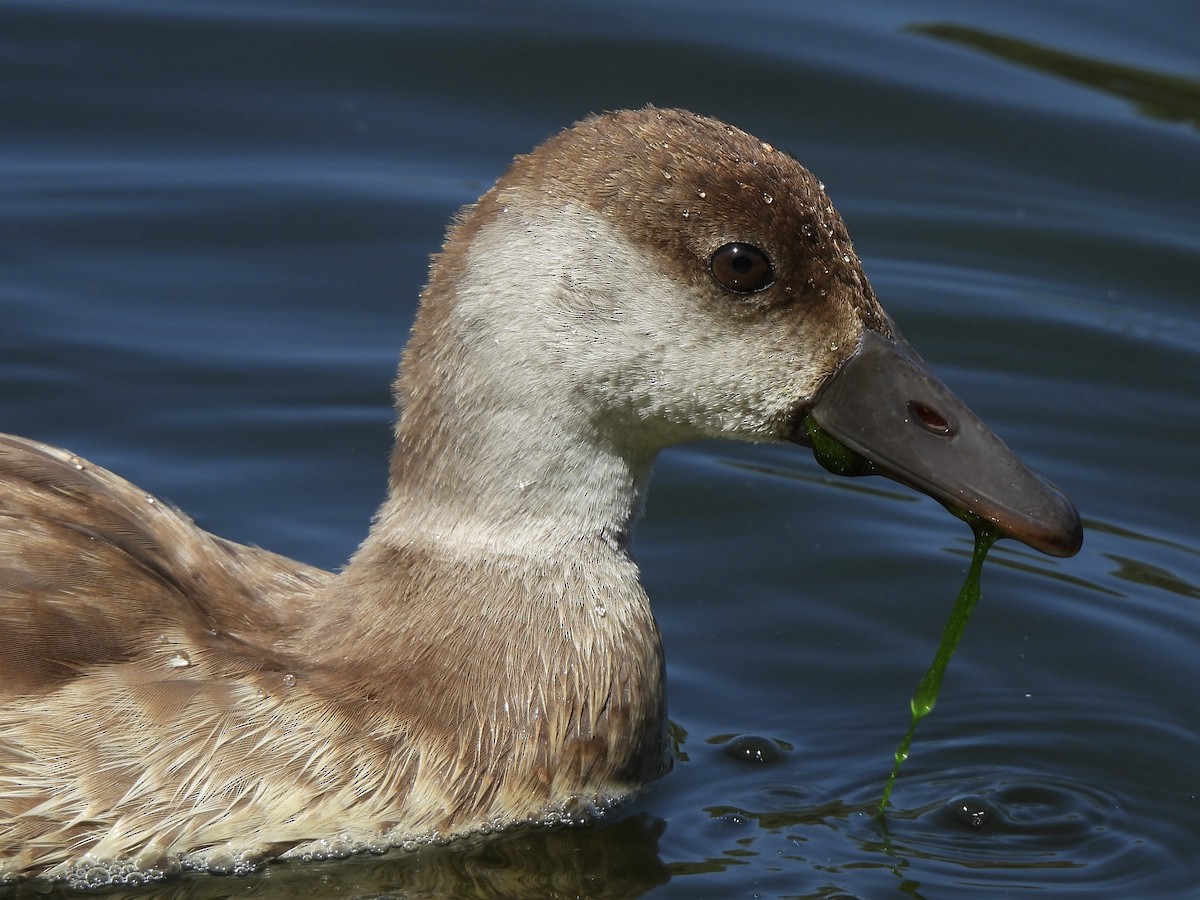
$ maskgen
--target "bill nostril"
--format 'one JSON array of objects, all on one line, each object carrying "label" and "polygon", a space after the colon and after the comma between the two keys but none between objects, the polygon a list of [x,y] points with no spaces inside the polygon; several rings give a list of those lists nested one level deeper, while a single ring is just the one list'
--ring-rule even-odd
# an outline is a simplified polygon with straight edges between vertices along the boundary
[{"label": "bill nostril", "polygon": [[952,431],[950,424],[945,417],[932,408],[917,401],[911,400],[908,403],[908,409],[911,417],[928,432],[938,435],[949,435]]}]

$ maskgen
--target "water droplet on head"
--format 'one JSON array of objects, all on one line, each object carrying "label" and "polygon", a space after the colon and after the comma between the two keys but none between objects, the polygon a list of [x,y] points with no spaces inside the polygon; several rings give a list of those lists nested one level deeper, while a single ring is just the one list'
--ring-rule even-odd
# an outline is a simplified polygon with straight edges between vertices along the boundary
[{"label": "water droplet on head", "polygon": [[773,196],[769,194],[765,193],[762,195],[765,203],[769,205],[773,203]]},{"label": "water droplet on head", "polygon": [[182,651],[172,654],[167,660],[167,665],[172,668],[184,668],[189,667],[192,663],[188,654]]},{"label": "water droplet on head", "polygon": [[296,677],[293,673],[288,673],[283,676],[283,686],[290,688],[295,686],[296,682]]},{"label": "water droplet on head", "polygon": [[75,469],[81,471],[85,469],[86,465],[84,460],[80,457],[76,455],[70,456],[69,462]]},{"label": "water droplet on head", "polygon": [[706,191],[702,190],[698,190],[698,195],[701,199],[705,199],[707,196]]}]

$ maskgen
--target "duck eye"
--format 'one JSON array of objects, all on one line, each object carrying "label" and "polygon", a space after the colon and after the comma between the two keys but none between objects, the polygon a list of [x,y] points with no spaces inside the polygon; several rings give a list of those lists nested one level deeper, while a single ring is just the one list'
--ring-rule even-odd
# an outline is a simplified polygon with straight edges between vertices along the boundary
[{"label": "duck eye", "polygon": [[732,291],[739,293],[752,293],[765,289],[774,282],[774,273],[770,260],[762,250],[751,244],[740,242],[733,242],[723,245],[714,252],[710,261],[711,272],[719,284]]}]

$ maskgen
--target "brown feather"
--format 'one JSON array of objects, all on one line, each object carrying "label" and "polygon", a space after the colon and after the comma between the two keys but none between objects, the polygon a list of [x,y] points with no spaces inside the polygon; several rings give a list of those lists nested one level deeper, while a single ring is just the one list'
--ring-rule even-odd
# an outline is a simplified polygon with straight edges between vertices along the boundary
[{"label": "brown feather", "polygon": [[[453,836],[524,821],[573,819],[618,801],[665,769],[663,666],[659,637],[628,546],[656,452],[668,444],[712,435],[775,440],[792,412],[846,356],[865,324],[887,329],[840,221],[814,179],[789,157],[733,128],[679,111],[651,109],[588,119],[524,158],[452,228],[431,276],[396,385],[400,411],[389,493],[362,547],[338,576],[206,534],[181,513],[93,463],[34,441],[0,435],[0,876],[78,878],[93,862],[130,862],[152,876],[190,865],[224,870],[275,855],[319,854],[326,838],[359,848]],[[774,295],[732,299],[710,279],[707,259],[720,242],[753,239],[774,253],[782,282]]]}]

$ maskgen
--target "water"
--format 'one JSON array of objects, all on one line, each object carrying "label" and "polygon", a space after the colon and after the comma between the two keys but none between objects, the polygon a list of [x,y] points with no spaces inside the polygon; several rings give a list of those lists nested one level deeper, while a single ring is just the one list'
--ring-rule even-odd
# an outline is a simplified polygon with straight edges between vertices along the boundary
[{"label": "water", "polygon": [[[530,830],[421,851],[274,868],[243,880],[192,875],[153,890],[163,896],[457,896],[722,897],[1193,896],[1200,878],[1194,843],[1200,831],[1200,569],[1195,461],[1200,436],[1199,13],[1188,3],[849,1],[817,7],[789,2],[451,2],[10,0],[0,8],[0,428],[66,446],[180,505],[208,529],[331,568],[358,542],[383,491],[392,369],[448,216],[492,182],[510,157],[593,109],[676,104],[725,118],[796,154],[820,177],[845,217],[877,291],[915,346],[996,431],[1079,504],[1088,532],[1079,557],[1056,561],[1003,541],[991,551],[982,600],[893,794],[885,831],[872,815],[907,718],[909,693],[930,659],[970,555],[970,531],[936,504],[878,479],[834,479],[796,447],[680,447],[662,458],[637,546],[668,649],[669,703],[682,759],[671,774],[603,828]],[[725,751],[734,734],[789,750],[765,764]],[[981,828],[952,815],[957,802],[991,811]]]}]

